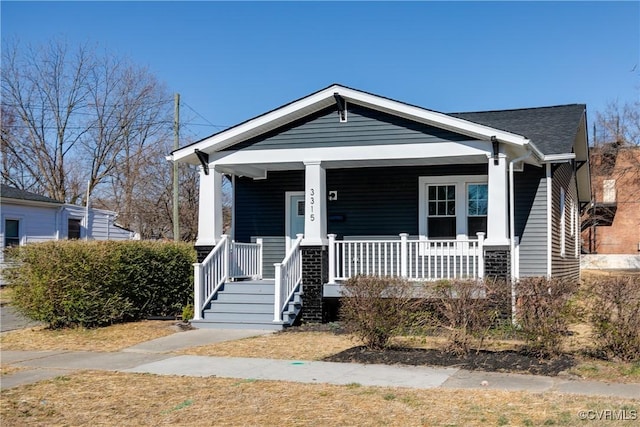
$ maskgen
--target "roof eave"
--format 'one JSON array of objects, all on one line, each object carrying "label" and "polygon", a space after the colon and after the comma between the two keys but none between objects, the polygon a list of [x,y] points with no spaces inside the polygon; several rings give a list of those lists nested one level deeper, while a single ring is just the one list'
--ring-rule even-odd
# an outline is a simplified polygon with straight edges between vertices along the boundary
[{"label": "roof eave", "polygon": [[204,139],[198,142],[174,151],[167,159],[174,161],[198,164],[198,160],[194,150],[199,150],[210,154],[228,147],[236,143],[261,134],[289,123],[327,107],[335,103],[334,94],[337,93],[349,103],[353,103],[429,125],[465,135],[482,140],[490,140],[493,136],[503,143],[523,147],[531,143],[523,136],[504,131],[412,105],[338,85],[333,85],[279,108]]}]

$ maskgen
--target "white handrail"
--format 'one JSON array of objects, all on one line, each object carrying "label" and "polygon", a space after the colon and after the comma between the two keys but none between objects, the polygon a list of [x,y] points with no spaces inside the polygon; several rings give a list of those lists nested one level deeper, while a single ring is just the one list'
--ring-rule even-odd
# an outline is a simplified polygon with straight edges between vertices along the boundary
[{"label": "white handrail", "polygon": [[202,311],[218,290],[226,281],[229,277],[228,264],[228,253],[229,239],[228,235],[222,235],[221,239],[214,248],[201,263],[194,263],[194,320],[202,320]]},{"label": "white handrail", "polygon": [[478,233],[478,239],[424,240],[409,240],[408,235],[403,233],[399,239],[351,240],[336,241],[335,235],[329,234],[329,283],[333,283],[337,280],[341,281],[357,275],[371,275],[404,277],[410,280],[432,280],[458,278],[484,278],[484,260],[483,251],[484,233]]},{"label": "white handrail", "polygon": [[262,253],[263,243],[262,239],[257,239],[256,243],[242,243],[229,241],[229,235],[222,235],[221,239],[215,247],[202,262],[194,264],[194,320],[202,320],[202,311],[207,305],[227,280],[234,278],[247,278],[262,279]]},{"label": "white handrail", "polygon": [[243,278],[262,279],[262,245],[263,241],[260,237],[255,243],[246,243],[232,242],[230,246],[229,264],[229,278]]},{"label": "white handrail", "polygon": [[302,276],[302,257],[300,249],[300,244],[303,238],[303,234],[298,234],[296,239],[284,259],[282,263],[274,263],[275,272],[274,322],[282,322],[282,314],[284,310],[297,288],[301,284]]}]

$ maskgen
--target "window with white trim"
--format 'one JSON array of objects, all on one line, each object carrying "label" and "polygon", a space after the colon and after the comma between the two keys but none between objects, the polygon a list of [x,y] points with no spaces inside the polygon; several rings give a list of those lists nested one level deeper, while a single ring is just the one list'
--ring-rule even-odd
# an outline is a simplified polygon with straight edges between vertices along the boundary
[{"label": "window with white trim", "polygon": [[4,230],[4,247],[11,247],[20,245],[20,221],[17,219],[5,219]]},{"label": "window with white trim", "polygon": [[482,232],[486,234],[487,230],[488,197],[488,184],[467,184],[467,228],[469,236],[476,236],[478,232]]},{"label": "window with white trim", "polygon": [[72,240],[75,239],[80,239],[81,237],[81,227],[82,221],[81,219],[73,218],[69,218],[68,221],[68,239]]},{"label": "window with white trim", "polygon": [[422,238],[436,239],[477,238],[476,232],[487,232],[488,192],[487,175],[459,175],[461,176],[419,177],[419,233]]},{"label": "window with white trim", "polygon": [[428,190],[427,211],[429,236],[433,238],[439,238],[452,239],[456,237],[456,197],[455,185],[428,185]]}]

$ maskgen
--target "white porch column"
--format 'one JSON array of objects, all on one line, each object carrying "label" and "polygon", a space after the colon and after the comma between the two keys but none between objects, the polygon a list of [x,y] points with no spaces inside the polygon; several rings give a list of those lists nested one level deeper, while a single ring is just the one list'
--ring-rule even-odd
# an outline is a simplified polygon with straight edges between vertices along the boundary
[{"label": "white porch column", "polygon": [[200,172],[199,210],[198,221],[198,235],[195,246],[214,246],[221,239],[223,228],[222,197],[222,174],[211,167],[207,176],[201,167]]},{"label": "white porch column", "polygon": [[328,244],[327,235],[327,209],[326,204],[327,200],[326,187],[326,172],[320,161],[305,161],[305,223],[304,238],[300,244],[304,246],[325,246]]},{"label": "white porch column", "polygon": [[497,163],[492,155],[488,160],[488,204],[487,227],[487,238],[484,243],[485,246],[501,246],[509,244],[508,223],[508,198],[507,173],[507,163],[505,154],[499,153]]}]

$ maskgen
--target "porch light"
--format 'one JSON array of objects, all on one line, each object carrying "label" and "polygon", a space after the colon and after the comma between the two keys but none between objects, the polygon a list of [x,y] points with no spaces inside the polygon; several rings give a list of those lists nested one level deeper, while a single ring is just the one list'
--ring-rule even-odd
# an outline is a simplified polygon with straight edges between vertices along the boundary
[{"label": "porch light", "polygon": [[499,163],[499,142],[496,136],[491,136],[491,139],[493,150],[494,165],[498,165]]}]

